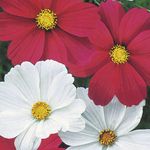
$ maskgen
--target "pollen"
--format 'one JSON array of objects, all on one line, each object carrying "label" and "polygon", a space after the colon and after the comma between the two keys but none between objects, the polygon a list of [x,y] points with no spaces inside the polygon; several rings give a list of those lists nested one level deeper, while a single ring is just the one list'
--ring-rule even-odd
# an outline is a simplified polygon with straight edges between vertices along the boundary
[{"label": "pollen", "polygon": [[33,105],[32,108],[32,116],[36,119],[40,121],[41,120],[45,120],[46,119],[51,115],[52,111],[51,107],[46,103],[44,102],[39,101]]},{"label": "pollen", "polygon": [[116,140],[117,136],[116,136],[115,132],[109,129],[105,130],[104,130],[100,132],[99,139],[100,144],[104,146],[108,146],[113,145]]},{"label": "pollen", "polygon": [[110,50],[110,54],[109,52],[112,61],[117,64],[123,64],[127,62],[129,58],[130,54],[129,53],[126,49],[125,46],[117,45],[116,45]]},{"label": "pollen", "polygon": [[48,9],[42,9],[35,19],[36,19],[37,26],[42,29],[49,30],[51,30],[55,28],[57,24],[57,16],[52,10]]}]

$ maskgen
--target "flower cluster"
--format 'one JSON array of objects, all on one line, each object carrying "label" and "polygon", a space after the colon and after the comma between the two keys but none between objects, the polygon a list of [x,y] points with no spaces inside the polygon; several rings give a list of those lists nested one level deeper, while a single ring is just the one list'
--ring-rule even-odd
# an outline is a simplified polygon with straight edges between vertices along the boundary
[{"label": "flower cluster", "polygon": [[[147,93],[147,88],[150,84],[150,14],[146,8],[133,8],[126,11],[118,0],[108,0],[101,2],[99,6],[78,0],[0,0],[0,6],[2,10],[0,13],[0,41],[9,41],[7,56],[14,66],[4,77],[4,81],[0,82],[0,150],[94,150],[149,150],[150,144],[150,129],[138,129],[134,130],[140,122],[143,114]],[[90,80],[87,88],[76,85],[77,78],[82,78]]]}]

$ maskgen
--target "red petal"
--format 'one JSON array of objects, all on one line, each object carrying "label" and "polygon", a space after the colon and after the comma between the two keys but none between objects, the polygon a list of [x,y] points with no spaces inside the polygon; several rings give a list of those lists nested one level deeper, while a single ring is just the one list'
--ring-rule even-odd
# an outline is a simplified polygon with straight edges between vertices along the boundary
[{"label": "red petal", "polygon": [[53,30],[55,31],[47,32],[46,34],[45,45],[45,49],[43,54],[42,59],[52,59],[63,63],[66,64],[66,60],[67,56],[66,52],[66,48],[61,38],[57,33],[57,30]]},{"label": "red petal", "polygon": [[117,96],[122,103],[128,106],[135,105],[139,104],[142,100],[146,98],[147,92],[146,84],[142,78],[131,65],[127,64],[121,67],[120,68],[120,77],[121,79],[120,83],[120,87],[119,87]]},{"label": "red petal", "polygon": [[95,25],[99,19],[98,11],[97,7],[93,5],[88,3],[82,3],[84,2],[80,3],[79,3],[73,6],[68,8],[65,12],[61,13],[58,17],[58,26],[64,30],[65,31],[74,35],[84,37],[89,36],[89,35],[93,30],[95,27]]},{"label": "red petal", "polygon": [[70,68],[70,72],[75,76],[80,77],[88,77],[96,73],[97,70],[106,64],[109,60],[108,53],[103,51],[95,51],[97,52],[92,52],[94,53],[90,55],[92,56],[87,56],[91,59],[87,60],[85,58],[86,62],[80,64],[79,62],[79,64],[75,64],[75,65],[72,64],[68,67]]},{"label": "red petal", "polygon": [[129,10],[123,18],[120,24],[119,33],[120,44],[121,43],[128,44],[135,36],[144,30],[148,28],[150,28],[150,16],[149,12],[145,9],[138,8],[134,8],[130,10]]},{"label": "red petal", "polygon": [[62,142],[58,135],[57,134],[53,134],[55,135],[52,135],[48,138],[44,140],[42,140],[42,142],[39,148],[37,149],[40,150],[65,150],[63,148],[59,148],[59,146],[60,146]]},{"label": "red petal", "polygon": [[14,139],[6,139],[2,137],[0,137],[0,149],[3,150],[16,150],[14,144]]},{"label": "red petal", "polygon": [[114,43],[111,35],[109,31],[106,26],[105,26],[103,22],[99,21],[97,25],[95,30],[94,30],[92,34],[89,38],[92,43],[97,47],[98,47],[99,50],[103,50],[107,51],[109,50],[113,47]]},{"label": "red petal", "polygon": [[81,0],[53,0],[53,5],[52,3],[53,7],[52,6],[53,9],[57,14],[58,15],[64,12],[64,10],[65,12],[67,8],[68,9],[70,7],[79,3],[81,3]]},{"label": "red petal", "polygon": [[110,31],[115,41],[118,42],[119,40],[118,34],[119,36],[119,29],[118,31],[120,23],[120,22],[125,13],[125,11],[120,3],[116,1],[110,0],[105,1],[107,2],[102,2],[99,8],[100,8],[100,13],[102,20],[106,25]]},{"label": "red petal", "polygon": [[[67,65],[72,73],[74,73],[75,70],[73,69],[75,68],[80,70],[78,73],[79,76],[80,72],[81,71],[81,75],[83,70],[77,67],[84,65],[88,62],[89,62],[91,55],[97,50],[95,49],[94,49],[90,43],[87,38],[81,38],[73,36],[62,31],[58,30],[58,32],[57,33],[62,40],[66,48],[67,52]],[[88,74],[85,75],[88,76]]]},{"label": "red petal", "polygon": [[147,84],[150,85],[150,30],[146,30],[148,31],[145,31],[141,33],[135,38],[134,38],[128,46],[128,50],[129,50],[131,54],[130,59],[130,63],[135,67],[137,71],[144,79]]},{"label": "red petal", "polygon": [[96,73],[92,78],[90,82],[89,89],[89,95],[91,99],[93,99],[96,104],[105,105],[109,103],[112,99],[115,94],[117,88],[119,83],[119,71],[118,67],[111,62],[112,63],[110,63],[106,65],[97,72]]},{"label": "red petal", "polygon": [[16,17],[3,12],[1,13],[0,14],[0,40],[2,40],[7,41],[12,40],[16,38],[21,38],[19,37],[28,33],[35,28],[36,24],[34,23],[29,19],[22,18],[20,17]]},{"label": "red petal", "polygon": [[117,65],[110,63],[109,63],[97,72],[91,80],[89,88],[89,95],[91,99],[93,99],[96,104],[105,105],[109,103],[114,95],[116,95],[122,103],[128,106],[135,105],[137,104],[144,99],[145,99],[146,95],[146,85],[142,78],[141,77],[135,70],[132,66],[128,64],[122,65]]},{"label": "red petal", "polygon": [[17,39],[11,42],[8,49],[8,56],[11,60],[14,65],[18,64],[24,61],[29,61],[33,63],[36,63],[41,57],[43,53],[44,48],[45,36],[45,32],[44,32],[41,30],[35,30],[23,37],[20,37],[20,39]]},{"label": "red petal", "polygon": [[3,10],[10,14],[17,16],[20,16],[30,18],[35,18],[37,14],[38,14],[40,10],[36,4],[36,1],[38,0],[34,1],[36,0],[18,0],[20,1],[16,0],[2,0],[0,1],[0,5],[3,9]]}]

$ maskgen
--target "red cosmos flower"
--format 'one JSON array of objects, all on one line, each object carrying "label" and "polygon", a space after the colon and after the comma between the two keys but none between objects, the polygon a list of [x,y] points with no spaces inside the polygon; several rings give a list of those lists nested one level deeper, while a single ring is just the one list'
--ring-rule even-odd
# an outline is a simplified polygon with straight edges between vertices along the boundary
[{"label": "red cosmos flower", "polygon": [[[60,138],[59,138],[57,134],[53,134],[55,135],[51,135],[50,138],[48,138],[44,140],[42,140],[42,142],[39,148],[37,149],[40,150],[64,150],[64,148],[59,148],[59,146],[60,146],[62,142]],[[14,145],[14,140],[12,139],[7,139],[0,137],[0,149],[3,150],[16,150],[15,146]]]},{"label": "red cosmos flower", "polygon": [[89,94],[90,98],[94,100],[96,104],[106,105],[111,99],[115,94],[123,104],[129,105],[137,104],[146,97],[146,89],[147,85],[150,85],[150,30],[147,29],[150,28],[150,13],[145,9],[138,8],[134,8],[125,13],[125,11],[119,2],[113,0],[109,0],[100,4],[99,11],[102,20],[93,34],[90,39],[92,43],[96,46],[97,50],[91,57],[91,60],[85,65],[79,66],[70,69],[77,76],[83,77],[92,75],[94,74],[90,82],[89,89]]},{"label": "red cosmos flower", "polygon": [[30,61],[34,63],[41,59],[53,59],[64,63],[68,63],[69,59],[76,62],[76,58],[80,58],[80,56],[84,56],[84,58],[91,53],[91,46],[89,42],[86,37],[90,34],[94,27],[96,22],[99,20],[99,16],[97,12],[97,7],[91,4],[82,2],[82,0],[0,0],[0,5],[4,11],[0,13],[0,40],[7,41],[11,41],[8,50],[8,58],[11,59],[13,64],[17,64],[26,61]]}]

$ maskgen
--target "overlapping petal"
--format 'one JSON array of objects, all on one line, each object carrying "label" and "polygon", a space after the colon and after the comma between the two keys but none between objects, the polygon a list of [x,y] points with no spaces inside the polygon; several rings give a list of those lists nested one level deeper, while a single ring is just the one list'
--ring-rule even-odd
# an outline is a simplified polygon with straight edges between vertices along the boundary
[{"label": "overlapping petal", "polygon": [[94,100],[96,104],[100,104],[104,105],[108,104],[114,95],[116,95],[122,103],[128,105],[137,104],[143,99],[146,97],[146,84],[144,80],[142,78],[130,64],[126,64],[121,66],[116,65],[112,63],[109,63],[102,68],[95,74],[90,83],[89,90],[89,94],[90,98]]},{"label": "overlapping petal", "polygon": [[22,0],[18,1],[19,0],[2,0],[0,1],[0,5],[3,9],[3,10],[10,14],[17,16],[19,16],[29,18],[35,18],[38,13],[40,9],[38,8],[36,4],[38,4],[38,0],[37,2],[34,0],[25,0],[27,1]]},{"label": "overlapping petal", "polygon": [[112,35],[112,36],[117,43],[119,40],[119,36],[118,38],[119,32],[118,28],[119,29],[120,22],[122,18],[125,14],[125,11],[121,4],[119,2],[110,0],[105,1],[107,2],[102,2],[99,8],[101,19],[102,17],[102,20],[108,28]]},{"label": "overlapping petal", "polygon": [[45,34],[42,30],[35,29],[37,30],[34,30],[28,34],[24,36],[22,36],[18,39],[16,39],[10,43],[8,50],[8,58],[11,59],[13,64],[19,64],[24,61],[31,61],[32,63],[36,63],[42,56],[44,50]]},{"label": "overlapping petal", "polygon": [[138,8],[134,8],[130,10],[126,13],[126,14],[122,19],[120,23],[120,28],[118,29],[119,33],[119,39],[120,43],[125,44],[127,45],[133,38],[141,32],[149,28],[150,24],[150,17],[149,12],[145,9]]},{"label": "overlapping petal", "polygon": [[89,36],[91,32],[94,28],[96,23],[99,18],[98,14],[98,10],[97,10],[96,6],[93,5],[88,3],[79,3],[74,6],[70,7],[64,12],[61,14],[60,14],[58,22],[58,26],[61,28],[65,31],[74,35],[78,36],[85,37]]},{"label": "overlapping petal", "polygon": [[[23,36],[31,32],[33,31],[31,30],[34,30],[36,26],[35,23],[31,22],[33,21],[25,18],[24,18],[11,15],[8,14],[4,12],[1,12],[0,15],[0,40],[7,41],[17,39],[21,37],[19,36]],[[19,27],[18,25],[19,23]]]},{"label": "overlapping petal", "polygon": [[149,70],[150,62],[150,50],[149,46],[150,40],[150,30],[148,30],[143,32],[142,32],[138,35],[129,43],[128,48],[131,54],[132,54],[130,59],[130,63],[134,66],[135,69],[136,67],[137,72],[141,75],[147,84],[150,85],[150,68]]}]

